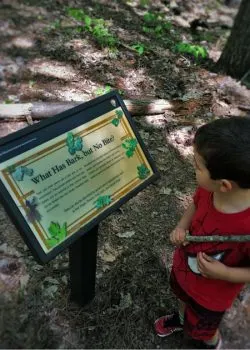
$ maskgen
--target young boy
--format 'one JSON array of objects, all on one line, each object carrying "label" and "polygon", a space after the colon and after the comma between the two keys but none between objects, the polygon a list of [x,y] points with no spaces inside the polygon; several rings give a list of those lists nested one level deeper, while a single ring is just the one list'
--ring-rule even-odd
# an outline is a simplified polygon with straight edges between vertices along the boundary
[{"label": "young boy", "polygon": [[230,308],[233,302],[245,283],[250,283],[250,242],[225,242],[191,243],[185,242],[186,233],[199,236],[216,235],[250,235],[250,117],[232,117],[214,121],[198,129],[194,141],[194,162],[198,187],[191,203],[178,224],[170,236],[171,242],[177,246],[174,255],[170,281],[171,288],[179,300],[179,312],[162,317],[155,321],[155,330],[159,336],[164,337],[182,330],[195,341],[197,347],[212,349],[218,349],[222,347],[222,342],[218,327],[226,310]]}]

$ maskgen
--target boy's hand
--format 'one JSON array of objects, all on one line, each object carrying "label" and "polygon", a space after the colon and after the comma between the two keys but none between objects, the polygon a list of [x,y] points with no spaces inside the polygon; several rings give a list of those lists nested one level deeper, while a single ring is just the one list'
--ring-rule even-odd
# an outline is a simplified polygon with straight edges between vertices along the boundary
[{"label": "boy's hand", "polygon": [[227,275],[227,266],[213,258],[207,255],[203,252],[198,252],[197,257],[198,268],[202,276],[211,279],[216,279],[225,280],[225,279]]},{"label": "boy's hand", "polygon": [[185,239],[186,235],[188,232],[188,231],[182,228],[177,226],[171,233],[170,236],[170,240],[172,244],[177,245],[181,245],[185,246],[186,245],[190,243],[188,242],[186,242]]}]

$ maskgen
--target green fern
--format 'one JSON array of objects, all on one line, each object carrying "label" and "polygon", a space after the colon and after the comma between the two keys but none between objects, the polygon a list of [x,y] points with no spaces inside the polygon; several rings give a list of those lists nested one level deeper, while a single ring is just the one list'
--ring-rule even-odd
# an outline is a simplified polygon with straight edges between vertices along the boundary
[{"label": "green fern", "polygon": [[188,54],[192,56],[196,59],[205,59],[208,57],[208,53],[206,49],[203,47],[198,45],[194,45],[187,43],[182,42],[178,44],[177,44],[175,48],[177,52],[185,54]]}]

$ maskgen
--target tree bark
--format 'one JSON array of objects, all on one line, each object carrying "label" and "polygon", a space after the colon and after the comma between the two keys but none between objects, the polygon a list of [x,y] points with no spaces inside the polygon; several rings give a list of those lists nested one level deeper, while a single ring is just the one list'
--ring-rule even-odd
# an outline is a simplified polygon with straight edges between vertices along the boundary
[{"label": "tree bark", "polygon": [[233,77],[238,79],[242,79],[249,72],[250,68],[250,0],[242,0],[240,7],[235,19],[231,34],[227,42],[220,58],[216,66],[218,69]]}]

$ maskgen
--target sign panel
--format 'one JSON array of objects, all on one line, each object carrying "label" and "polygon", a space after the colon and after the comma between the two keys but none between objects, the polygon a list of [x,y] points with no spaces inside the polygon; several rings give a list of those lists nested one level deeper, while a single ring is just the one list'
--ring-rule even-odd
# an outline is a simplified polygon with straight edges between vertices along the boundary
[{"label": "sign panel", "polygon": [[143,144],[123,103],[118,94],[113,92],[106,95],[76,107],[37,125],[29,127],[2,139],[0,145],[0,174],[2,198],[7,210],[11,215],[32,251],[40,262],[45,262],[54,257],[111,212],[157,177],[157,173],[152,161]]}]

